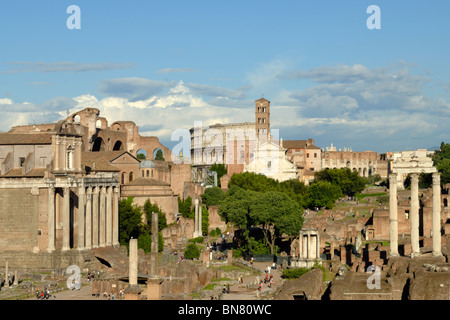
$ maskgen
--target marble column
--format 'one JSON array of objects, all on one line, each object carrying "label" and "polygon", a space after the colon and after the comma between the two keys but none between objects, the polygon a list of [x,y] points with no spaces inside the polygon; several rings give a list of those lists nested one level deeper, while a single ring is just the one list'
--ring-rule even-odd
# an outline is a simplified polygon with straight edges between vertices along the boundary
[{"label": "marble column", "polygon": [[93,188],[92,209],[92,247],[94,248],[98,248],[99,244],[99,188],[98,186]]},{"label": "marble column", "polygon": [[390,256],[398,256],[398,213],[397,190],[397,173],[389,173],[389,198],[390,220]]},{"label": "marble column", "polygon": [[8,264],[8,260],[6,260],[5,271],[5,285],[4,283],[5,288],[9,288],[9,275]]},{"label": "marble column", "polygon": [[198,199],[195,199],[194,204],[195,204],[195,208],[194,225],[194,238],[197,237],[198,237],[198,213],[199,209],[198,206],[199,202]]},{"label": "marble column", "polygon": [[112,187],[108,187],[107,189],[106,198],[106,246],[112,246]]},{"label": "marble column", "polygon": [[304,234],[300,233],[299,238],[299,244],[298,247],[299,245],[298,253],[299,251],[298,258],[301,259],[303,258],[303,235]]},{"label": "marble column", "polygon": [[85,223],[86,227],[85,234],[85,248],[87,249],[91,249],[92,247],[92,187],[88,187],[87,189],[86,196],[86,214]]},{"label": "marble column", "polygon": [[419,207],[418,184],[418,177],[419,177],[418,173],[410,173],[411,181],[411,211],[410,215],[411,223],[411,257],[415,257],[420,255],[419,238]]},{"label": "marble column", "polygon": [[100,247],[104,247],[106,243],[105,240],[106,240],[105,235],[106,235],[105,231],[106,223],[106,207],[105,203],[106,199],[106,187],[102,186],[100,192],[100,206],[99,211],[100,209],[99,216],[99,245]]},{"label": "marble column", "polygon": [[152,222],[151,227],[151,255],[150,272],[150,276],[153,277],[158,277],[158,252],[159,248],[158,227],[159,222],[158,219],[158,213],[153,212],[151,215]]},{"label": "marble column", "polygon": [[433,183],[432,181],[432,193],[433,191],[432,200],[432,233],[433,231],[432,242],[433,247],[432,254],[434,256],[442,256],[441,247],[441,196],[440,177],[440,173],[436,172],[432,174]]},{"label": "marble column", "polygon": [[130,239],[129,248],[129,285],[137,285],[138,263],[138,240],[136,239]]},{"label": "marble column", "polygon": [[303,249],[302,256],[303,259],[307,259],[308,257],[307,252],[308,254],[308,237],[305,233],[303,236],[303,241],[302,239],[303,244],[303,248],[301,249]]},{"label": "marble column", "polygon": [[120,245],[119,240],[119,187],[114,187],[113,194],[113,230],[112,235],[113,233],[113,246],[118,246]]},{"label": "marble column", "polygon": [[198,236],[201,237],[202,235],[202,205],[199,206],[198,215]]},{"label": "marble column", "polygon": [[317,233],[316,238],[316,259],[320,259],[320,237],[319,233]]},{"label": "marble column", "polygon": [[59,162],[60,155],[59,157],[60,151],[60,141],[58,140],[56,140],[55,147],[54,157],[53,168],[54,171],[59,171]]},{"label": "marble column", "polygon": [[310,260],[311,258],[311,236],[309,232],[307,234],[307,259]]},{"label": "marble column", "polygon": [[51,253],[51,252],[55,251],[55,188],[53,187],[49,187],[48,190],[48,231],[47,248],[47,252]]},{"label": "marble column", "polygon": [[63,210],[62,214],[63,230],[63,234],[62,251],[66,251],[70,249],[70,188],[68,187],[64,187],[63,190]]},{"label": "marble column", "polygon": [[84,250],[85,248],[85,188],[83,187],[79,187],[78,192],[78,240],[77,249],[80,250]]}]

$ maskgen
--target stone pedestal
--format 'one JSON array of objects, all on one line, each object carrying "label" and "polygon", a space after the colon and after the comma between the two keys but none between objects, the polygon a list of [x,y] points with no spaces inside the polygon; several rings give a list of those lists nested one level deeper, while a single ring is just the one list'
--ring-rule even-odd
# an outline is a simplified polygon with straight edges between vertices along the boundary
[{"label": "stone pedestal", "polygon": [[140,300],[141,298],[141,294],[143,290],[141,289],[139,285],[129,285],[124,291],[124,300]]},{"label": "stone pedestal", "polygon": [[161,300],[162,298],[162,286],[163,280],[159,278],[153,278],[155,279],[150,279],[146,281],[147,287],[147,300]]}]

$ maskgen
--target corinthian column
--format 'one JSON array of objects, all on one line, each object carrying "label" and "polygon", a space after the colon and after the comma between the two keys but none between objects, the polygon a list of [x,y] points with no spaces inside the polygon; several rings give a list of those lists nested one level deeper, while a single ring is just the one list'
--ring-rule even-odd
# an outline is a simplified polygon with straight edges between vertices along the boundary
[{"label": "corinthian column", "polygon": [[92,187],[88,187],[87,189],[86,196],[86,216],[85,223],[86,227],[85,236],[85,245],[86,249],[91,249],[92,247]]},{"label": "corinthian column", "polygon": [[440,223],[441,215],[440,211],[441,207],[441,198],[440,177],[440,173],[436,172],[432,174],[433,181],[432,188],[433,195],[432,198],[432,230],[433,234],[432,238],[433,250],[433,256],[442,256],[441,249],[441,227]]},{"label": "corinthian column", "polygon": [[70,249],[70,188],[68,187],[64,187],[63,198],[64,196],[63,203],[63,215],[62,219],[63,223],[63,237],[62,250],[65,251]]},{"label": "corinthian column", "polygon": [[390,220],[390,256],[398,256],[398,222],[397,215],[398,217],[397,198],[397,174],[392,172],[389,176],[389,198]]},{"label": "corinthian column", "polygon": [[418,185],[418,173],[410,173],[411,181],[411,238],[411,244],[412,250],[411,254],[413,258],[420,255],[419,238],[419,208]]},{"label": "corinthian column", "polygon": [[112,244],[112,187],[108,187],[106,195],[106,246],[111,246]]},{"label": "corinthian column", "polygon": [[55,251],[55,188],[53,187],[49,187],[48,190],[48,237],[47,252],[51,252]]},{"label": "corinthian column", "polygon": [[80,250],[84,250],[85,248],[85,189],[84,187],[80,187],[78,191],[78,242],[77,249]]},{"label": "corinthian column", "polygon": [[100,192],[100,202],[99,223],[99,246],[104,248],[105,244],[105,237],[106,217],[106,207],[105,203],[106,197],[106,187],[102,186]]},{"label": "corinthian column", "polygon": [[94,248],[98,248],[99,242],[99,192],[99,188],[98,186],[93,189],[92,210],[92,247]]},{"label": "corinthian column", "polygon": [[113,191],[113,246],[119,246],[119,187],[115,187]]}]

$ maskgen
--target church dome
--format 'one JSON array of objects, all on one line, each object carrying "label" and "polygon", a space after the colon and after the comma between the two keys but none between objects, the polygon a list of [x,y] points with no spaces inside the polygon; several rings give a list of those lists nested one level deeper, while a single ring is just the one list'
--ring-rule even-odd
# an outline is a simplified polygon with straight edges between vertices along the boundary
[{"label": "church dome", "polygon": [[140,164],[140,168],[155,168],[155,166],[153,162],[154,161],[148,160],[143,160]]}]

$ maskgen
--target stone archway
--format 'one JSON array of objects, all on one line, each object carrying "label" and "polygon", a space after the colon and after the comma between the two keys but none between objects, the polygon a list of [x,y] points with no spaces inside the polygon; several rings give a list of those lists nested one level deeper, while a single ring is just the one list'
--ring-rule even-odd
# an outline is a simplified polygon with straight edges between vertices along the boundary
[{"label": "stone archway", "polygon": [[117,140],[114,145],[113,147],[113,151],[119,151],[124,150],[124,144],[121,142],[123,141]]},{"label": "stone archway", "polygon": [[139,160],[143,160],[148,159],[148,154],[146,150],[142,148],[140,149],[136,152],[136,156]]},{"label": "stone archway", "polygon": [[153,159],[156,160],[165,160],[165,153],[163,149],[161,148],[156,148],[153,152]]},{"label": "stone archway", "polygon": [[92,149],[92,153],[93,152],[105,151],[105,144],[102,138],[101,137],[97,137],[94,142]]}]

